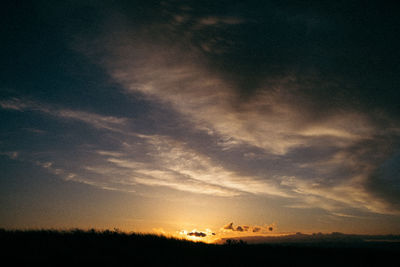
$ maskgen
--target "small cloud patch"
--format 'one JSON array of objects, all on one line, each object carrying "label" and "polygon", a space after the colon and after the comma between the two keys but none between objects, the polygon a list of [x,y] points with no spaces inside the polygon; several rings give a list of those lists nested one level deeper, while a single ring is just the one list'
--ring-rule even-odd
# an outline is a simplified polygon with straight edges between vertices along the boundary
[{"label": "small cloud patch", "polygon": [[190,236],[201,237],[206,237],[207,235],[206,233],[202,232],[191,232],[186,235]]},{"label": "small cloud patch", "polygon": [[233,222],[232,222],[228,224],[223,227],[223,229],[228,230],[234,230],[233,226]]},{"label": "small cloud patch", "polygon": [[231,222],[223,227],[222,230],[227,231],[247,232],[260,233],[265,233],[274,231],[275,227],[275,223],[265,226],[254,226],[242,225],[234,226],[233,222]]},{"label": "small cloud patch", "polygon": [[241,232],[245,231],[243,227],[239,226],[236,228],[236,231],[240,231]]}]

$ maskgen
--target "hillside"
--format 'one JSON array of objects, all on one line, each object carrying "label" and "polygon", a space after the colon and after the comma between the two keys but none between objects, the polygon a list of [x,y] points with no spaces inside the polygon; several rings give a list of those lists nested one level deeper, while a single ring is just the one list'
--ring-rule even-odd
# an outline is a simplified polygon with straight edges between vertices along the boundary
[{"label": "hillside", "polygon": [[55,266],[96,266],[100,265],[115,266],[242,266],[396,266],[399,249],[398,243],[381,246],[374,245],[366,247],[341,247],[337,244],[333,247],[320,246],[316,243],[305,246],[298,244],[247,244],[243,242],[232,241],[224,244],[205,244],[148,234],[140,234],[136,233],[128,234],[115,231],[84,231],[80,230],[62,231],[47,230],[35,231],[12,231],[0,230],[0,240],[2,248],[2,260],[10,260],[12,266],[50,265]]}]

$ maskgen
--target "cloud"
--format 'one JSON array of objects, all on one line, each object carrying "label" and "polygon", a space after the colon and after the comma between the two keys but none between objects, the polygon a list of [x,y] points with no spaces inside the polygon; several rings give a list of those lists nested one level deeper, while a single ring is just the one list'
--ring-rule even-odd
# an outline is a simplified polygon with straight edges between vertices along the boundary
[{"label": "cloud", "polygon": [[[286,196],[284,192],[280,191],[271,183],[257,179],[256,177],[240,175],[213,162],[211,158],[188,146],[183,142],[167,136],[139,134],[131,131],[127,128],[129,120],[121,117],[107,116],[81,111],[58,108],[33,102],[18,100],[13,102],[18,102],[21,111],[34,110],[46,115],[50,115],[62,119],[79,121],[97,129],[120,133],[126,139],[124,143],[126,147],[118,151],[95,150],[93,157],[100,157],[108,166],[92,164],[77,167],[85,174],[79,176],[79,182],[84,182],[104,188],[121,188],[115,185],[127,185],[131,186],[139,184],[153,187],[158,186],[167,187],[182,191],[226,197],[230,197],[247,193]],[[132,150],[141,151],[146,154],[146,161],[138,161],[139,155],[132,154]],[[78,181],[77,177],[68,179]]]},{"label": "cloud", "polygon": [[11,151],[7,152],[0,152],[0,155],[5,155],[11,159],[13,160],[17,160],[19,158],[20,154],[18,151]]},{"label": "cloud", "polygon": [[[146,155],[149,157],[147,162],[137,162],[137,160],[127,157],[111,157],[102,152],[101,153],[112,166],[111,168],[116,172],[120,169],[132,180],[136,183],[151,186],[164,186],[183,191],[230,197],[240,195],[245,193],[283,196],[287,196],[275,188],[273,184],[248,176],[239,175],[216,164],[207,156],[189,147],[184,143],[166,136],[154,135],[142,135],[136,135],[145,147]],[[95,170],[96,166],[90,167]]]},{"label": "cloud", "polygon": [[25,100],[17,98],[11,98],[13,99],[4,100],[0,102],[0,106],[4,109],[10,109],[20,111],[35,111],[59,118],[59,119],[79,121],[98,129],[103,129],[118,132],[124,132],[123,127],[127,125],[128,119],[119,117],[111,116],[106,116],[90,112],[60,108],[56,108],[49,105],[28,100]]},{"label": "cloud", "polygon": [[198,18],[198,23],[202,25],[209,26],[213,26],[217,24],[225,24],[234,25],[238,24],[243,23],[243,20],[239,18],[233,17],[219,17],[214,16],[210,17]]},{"label": "cloud", "polygon": [[202,237],[206,237],[207,235],[206,233],[202,232],[191,232],[186,234],[189,236]]},{"label": "cloud", "polygon": [[137,186],[164,187],[186,192],[223,197],[232,197],[245,194],[256,194],[277,195],[281,194],[272,185],[265,181],[260,181],[250,176],[243,176],[214,163],[209,157],[189,147],[184,143],[166,136],[137,134],[129,131],[128,135],[119,137],[124,139],[119,150],[102,150],[94,149],[85,151],[84,165],[78,158],[70,159],[66,165],[64,159],[53,158],[53,162],[41,162],[36,164],[55,174],[62,176],[67,180],[88,184],[109,190],[127,191],[133,192]]},{"label": "cloud", "polygon": [[250,226],[246,225],[242,226],[239,225],[235,227],[233,224],[233,222],[232,222],[228,224],[224,226],[223,225],[222,231],[226,231],[243,232],[263,233],[267,233],[273,231],[276,225],[275,223],[264,227],[260,226]]},{"label": "cloud", "polygon": [[112,116],[105,116],[93,113],[86,112],[82,111],[67,110],[59,110],[55,112],[55,115],[62,118],[76,120],[81,121],[94,127],[100,129],[104,129],[118,132],[122,132],[121,126],[123,126],[127,123],[128,119],[126,118],[120,118]]},{"label": "cloud", "polygon": [[[233,76],[221,71],[214,71],[207,61],[200,60],[204,55],[196,49],[197,40],[182,40],[189,48],[184,50],[178,45],[160,41],[150,41],[150,33],[145,33],[139,41],[126,36],[134,36],[127,30],[114,40],[110,40],[101,48],[105,53],[104,65],[115,80],[122,85],[127,94],[141,94],[150,100],[171,108],[189,120],[195,129],[202,131],[206,129],[210,136],[219,140],[216,144],[223,151],[243,150],[247,161],[263,160],[254,156],[252,149],[258,149],[268,158],[275,158],[282,164],[287,164],[285,172],[281,169],[269,169],[274,175],[253,176],[247,180],[263,186],[263,181],[269,184],[269,189],[263,190],[258,186],[234,185],[233,179],[221,179],[219,185],[241,191],[255,193],[265,193],[297,199],[297,204],[301,203],[308,207],[317,207],[334,212],[346,207],[352,207],[375,213],[397,213],[399,209],[393,209],[390,198],[377,197],[372,188],[367,185],[377,167],[392,153],[390,148],[398,139],[400,126],[385,113],[372,113],[348,102],[347,98],[338,96],[332,105],[328,104],[324,93],[320,90],[344,93],[336,79],[307,73],[300,77],[296,72],[266,75],[263,80],[258,80],[256,88],[248,90],[244,97],[242,90],[243,84]],[[201,181],[211,182],[202,172],[175,168],[172,170],[193,177],[202,177]],[[153,28],[164,29],[169,33],[174,25],[156,24]],[[148,184],[168,185],[165,181],[149,180]],[[223,174],[217,168],[211,168],[219,178]],[[208,25],[217,24],[217,19],[210,19]],[[200,161],[199,167],[211,164]],[[191,30],[193,35],[200,34],[195,30]],[[287,176],[295,177],[288,182]],[[378,151],[373,156],[369,151]],[[392,127],[381,127],[387,123]],[[248,73],[244,70],[241,76]],[[246,81],[252,78],[246,76]],[[273,186],[276,182],[280,186]]]},{"label": "cloud", "polygon": [[234,230],[233,226],[233,222],[232,222],[228,224],[223,227],[223,229],[228,230]]},{"label": "cloud", "polygon": [[14,110],[21,111],[28,107],[28,104],[21,102],[21,100],[17,98],[11,98],[13,99],[5,100],[0,101],[0,107],[4,109],[9,109]]},{"label": "cloud", "polygon": [[[35,161],[34,163],[39,166],[45,169],[49,172],[55,175],[60,176],[63,180],[67,181],[71,181],[99,188],[104,190],[128,192],[132,193],[136,191],[131,187],[132,185],[125,181],[112,180],[104,179],[100,179],[103,178],[98,176],[94,176],[87,175],[80,173],[79,174],[75,173],[71,170],[66,169],[61,166],[55,166],[55,162],[47,162]],[[56,164],[59,165],[60,163]]]},{"label": "cloud", "polygon": [[190,231],[184,230],[179,231],[179,234],[180,236],[185,238],[190,237],[191,240],[198,240],[198,238],[203,238],[208,237],[205,239],[201,239],[204,241],[209,242],[212,240],[214,240],[214,236],[217,234],[210,229],[205,229],[204,231],[200,231],[196,229],[194,229]]},{"label": "cloud", "polygon": [[244,230],[241,226],[237,226],[235,230],[236,231],[238,231],[243,232]]}]

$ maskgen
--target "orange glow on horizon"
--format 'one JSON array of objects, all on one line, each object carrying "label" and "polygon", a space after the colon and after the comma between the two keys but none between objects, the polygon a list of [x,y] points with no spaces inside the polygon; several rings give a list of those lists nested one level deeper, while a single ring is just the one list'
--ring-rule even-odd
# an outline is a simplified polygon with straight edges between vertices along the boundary
[{"label": "orange glow on horizon", "polygon": [[245,231],[241,232],[235,231],[231,231],[227,230],[222,227],[217,231],[212,231],[211,229],[199,230],[195,228],[191,230],[171,231],[166,231],[162,228],[157,228],[153,229],[153,233],[164,236],[187,240],[195,242],[214,243],[216,244],[225,242],[222,240],[231,239],[237,239],[251,237],[278,237],[292,235],[297,232],[257,232]]}]

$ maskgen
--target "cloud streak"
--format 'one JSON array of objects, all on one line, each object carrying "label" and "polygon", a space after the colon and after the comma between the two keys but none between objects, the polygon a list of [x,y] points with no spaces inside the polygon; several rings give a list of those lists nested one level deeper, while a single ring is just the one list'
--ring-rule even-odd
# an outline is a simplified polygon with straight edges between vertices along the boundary
[{"label": "cloud streak", "polygon": [[[254,177],[240,175],[214,163],[211,158],[189,147],[183,142],[166,136],[138,134],[127,129],[129,119],[110,116],[104,116],[94,113],[64,109],[59,109],[33,102],[14,100],[1,102],[5,109],[11,109],[21,111],[35,111],[56,117],[62,120],[70,120],[82,122],[97,129],[120,133],[126,138],[125,147],[119,151],[112,151],[98,150],[93,152],[108,164],[99,166],[94,165],[80,166],[87,175],[71,175],[66,179],[86,183],[104,188],[115,188],[115,184],[130,186],[139,185],[167,187],[182,191],[226,197],[231,197],[243,194],[266,194],[286,197],[286,194],[267,181],[258,180]],[[148,161],[138,161],[139,155],[132,154],[129,150],[141,148],[136,143],[141,143]],[[41,166],[49,170],[53,170],[52,168],[39,164]],[[54,174],[60,174],[65,172],[60,170]]]},{"label": "cloud streak", "polygon": [[[144,162],[139,162],[133,158],[123,156],[122,152],[107,152],[101,151],[97,152],[111,165],[107,170],[101,167],[92,166],[85,168],[91,171],[110,176],[114,176],[119,173],[122,179],[128,179],[136,183],[151,186],[163,186],[183,191],[229,197],[237,196],[243,194],[262,194],[286,197],[285,193],[279,190],[272,184],[267,181],[258,180],[254,177],[248,177],[237,174],[218,165],[212,162],[210,158],[188,147],[183,143],[165,136],[153,135],[142,135],[137,135],[145,146],[146,155],[150,158]],[[131,145],[128,149],[134,149]]]},{"label": "cloud streak", "polygon": [[11,98],[13,99],[4,100],[0,101],[0,106],[4,109],[14,110],[23,112],[24,111],[34,111],[57,117],[61,119],[79,121],[98,129],[103,129],[118,132],[123,132],[122,127],[126,125],[128,121],[128,118],[123,118],[111,116],[106,116],[84,111],[75,110],[59,108],[55,108],[50,105],[43,104],[32,101],[24,100],[17,98]]}]

